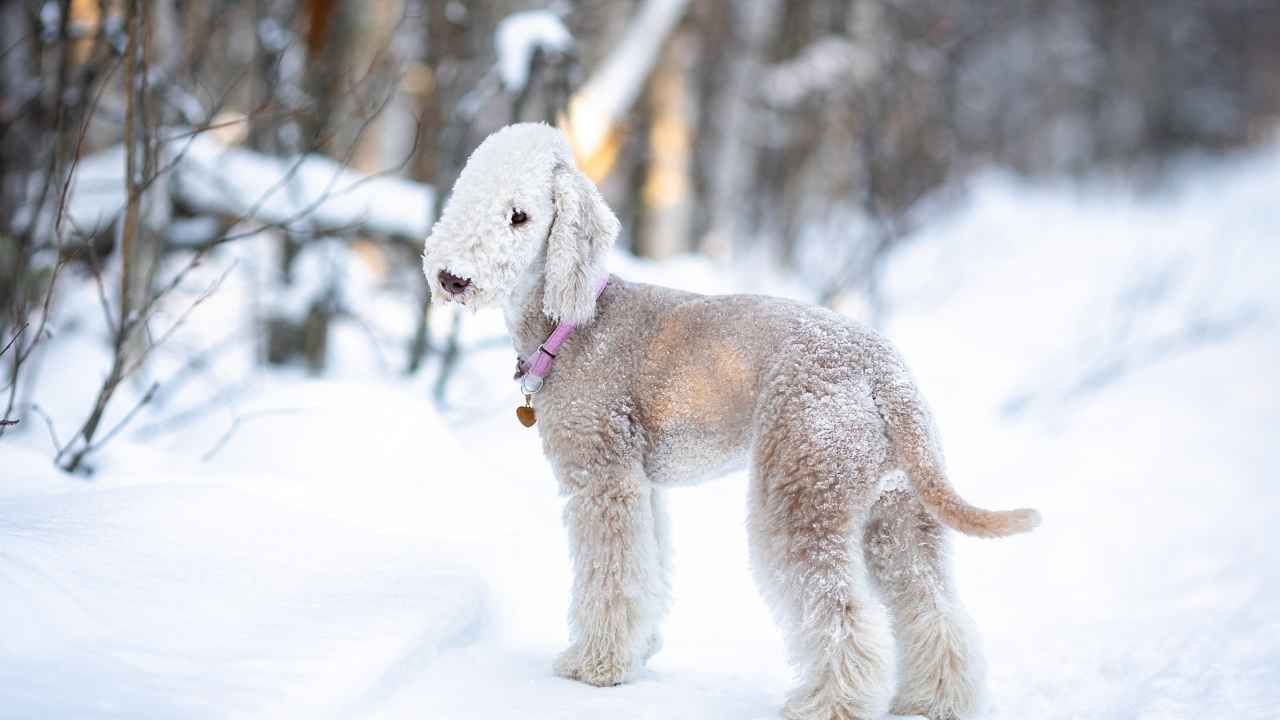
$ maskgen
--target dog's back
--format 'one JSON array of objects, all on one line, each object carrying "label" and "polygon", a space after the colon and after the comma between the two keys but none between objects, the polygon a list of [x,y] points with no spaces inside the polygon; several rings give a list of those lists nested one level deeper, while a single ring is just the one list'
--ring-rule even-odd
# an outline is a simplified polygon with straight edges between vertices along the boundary
[{"label": "dog's back", "polygon": [[932,420],[899,354],[886,339],[868,327],[821,307],[774,297],[754,295],[707,296],[613,278],[602,302],[591,338],[598,347],[628,347],[625,357],[605,349],[594,360],[628,396],[647,480],[662,485],[694,484],[745,466],[752,448],[769,432],[786,435],[784,425],[800,425],[798,436],[813,444],[813,456],[827,462],[875,463],[881,475],[898,469],[907,472],[926,506],[944,523],[969,535],[994,536],[1029,530],[1039,521],[1034,511],[990,512],[967,504],[946,482]]},{"label": "dog's back", "polygon": [[705,296],[615,278],[601,301],[600,313],[592,330],[593,344],[629,347],[625,360],[605,351],[597,358],[602,370],[616,376],[628,390],[643,441],[644,467],[650,481],[664,485],[693,484],[741,467],[771,406],[797,390],[798,381],[857,392],[875,417],[867,378],[857,360],[872,331],[821,307],[772,297],[752,295]]}]

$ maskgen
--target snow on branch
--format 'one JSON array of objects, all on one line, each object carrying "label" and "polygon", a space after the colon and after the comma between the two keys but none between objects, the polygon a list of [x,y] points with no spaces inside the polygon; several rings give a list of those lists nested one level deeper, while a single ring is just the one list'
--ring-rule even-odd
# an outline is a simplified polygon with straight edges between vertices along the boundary
[{"label": "snow on branch", "polygon": [[793,58],[766,68],[761,79],[761,92],[766,101],[777,107],[786,108],[794,107],[807,98],[843,86],[861,86],[870,80],[878,70],[874,54],[841,37],[830,36],[819,39],[803,49]]},{"label": "snow on branch", "polygon": [[558,16],[548,10],[532,10],[512,14],[500,21],[495,30],[494,36],[499,74],[505,89],[512,93],[522,91],[528,82],[531,64],[536,50],[565,53],[572,49],[573,37]]},{"label": "snow on branch", "polygon": [[[123,175],[124,155],[124,145],[120,144],[81,158],[74,169],[74,173],[68,185],[67,200],[64,213],[71,226],[85,231],[107,228],[123,210],[127,197]],[[48,226],[53,227],[54,218],[49,217]]]},{"label": "snow on branch", "polygon": [[176,192],[183,202],[198,210],[242,217],[269,224],[299,225],[321,231],[332,228],[354,228],[376,234],[409,238],[424,238],[427,233],[433,194],[431,187],[390,175],[369,175],[347,168],[327,157],[312,155],[294,159],[269,157],[246,149],[224,147],[210,138],[196,137],[177,169]]},{"label": "snow on branch", "polygon": [[[286,159],[266,156],[247,149],[227,147],[208,136],[187,134],[166,144],[165,155],[171,191],[179,201],[198,211],[312,232],[351,231],[412,239],[426,237],[434,196],[432,187],[391,175],[364,174],[318,154]],[[105,227],[121,212],[125,199],[123,177],[122,146],[111,147],[82,160],[71,189],[67,213],[74,225],[81,228]]]}]

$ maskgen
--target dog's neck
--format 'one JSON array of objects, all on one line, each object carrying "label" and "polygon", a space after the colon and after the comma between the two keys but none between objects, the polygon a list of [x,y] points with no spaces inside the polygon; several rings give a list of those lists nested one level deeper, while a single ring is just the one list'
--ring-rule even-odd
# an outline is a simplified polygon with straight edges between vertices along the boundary
[{"label": "dog's neck", "polygon": [[532,353],[555,329],[556,323],[546,316],[543,310],[545,289],[545,282],[542,271],[526,272],[504,304],[503,311],[506,324],[517,354],[523,357]]}]

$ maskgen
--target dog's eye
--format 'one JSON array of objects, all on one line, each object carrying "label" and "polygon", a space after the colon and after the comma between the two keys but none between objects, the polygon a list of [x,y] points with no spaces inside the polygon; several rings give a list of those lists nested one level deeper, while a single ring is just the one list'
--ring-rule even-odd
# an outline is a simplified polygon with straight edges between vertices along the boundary
[{"label": "dog's eye", "polygon": [[512,211],[510,222],[511,226],[518,226],[524,224],[528,219],[528,215],[524,212],[518,209]]}]

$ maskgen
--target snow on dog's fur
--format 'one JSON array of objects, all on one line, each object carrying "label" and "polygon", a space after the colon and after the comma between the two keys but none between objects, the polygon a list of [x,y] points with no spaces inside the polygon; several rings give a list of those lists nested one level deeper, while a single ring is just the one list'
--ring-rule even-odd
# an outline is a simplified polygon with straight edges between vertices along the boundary
[{"label": "snow on dog's fur", "polygon": [[607,273],[603,263],[620,226],[592,183],[575,168],[568,143],[558,129],[523,123],[490,136],[471,156],[426,244],[423,267],[436,300],[502,308],[518,354],[528,358],[560,321],[578,324],[534,401],[543,445],[563,492],[575,574],[570,614],[572,644],[555,662],[557,673],[595,685],[617,685],[632,676],[661,645],[659,626],[669,602],[669,543],[664,502],[670,487],[702,481],[745,465],[750,468],[750,538],[754,575],[782,626],[800,682],[783,709],[787,718],[871,718],[886,710],[938,719],[971,717],[982,705],[983,667],[977,635],[953,589],[944,525],[975,536],[996,537],[1029,530],[1039,522],[1034,510],[991,512],[968,504],[949,486],[931,417],[898,353],[879,334],[821,308],[761,296],[704,296],[612,278],[597,302],[594,287]]}]

